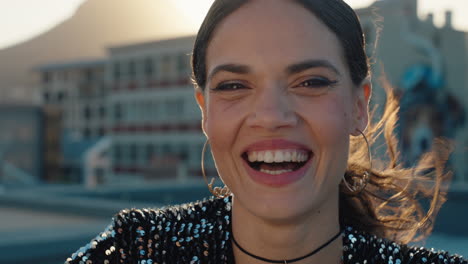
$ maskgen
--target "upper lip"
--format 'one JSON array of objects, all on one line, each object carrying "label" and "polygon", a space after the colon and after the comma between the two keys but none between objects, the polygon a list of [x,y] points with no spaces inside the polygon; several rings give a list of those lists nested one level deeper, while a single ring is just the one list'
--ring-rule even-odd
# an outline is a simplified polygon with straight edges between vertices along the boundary
[{"label": "upper lip", "polygon": [[269,140],[264,140],[255,142],[249,145],[243,150],[242,154],[251,151],[277,150],[286,149],[303,149],[301,150],[311,151],[311,149],[307,146],[303,144],[296,142],[284,139],[271,139]]}]

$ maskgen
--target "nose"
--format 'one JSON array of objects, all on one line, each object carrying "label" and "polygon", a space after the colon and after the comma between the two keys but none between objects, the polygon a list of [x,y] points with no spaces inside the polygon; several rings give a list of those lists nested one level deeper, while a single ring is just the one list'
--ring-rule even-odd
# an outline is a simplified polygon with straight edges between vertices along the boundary
[{"label": "nose", "polygon": [[248,126],[254,128],[262,128],[271,131],[275,131],[281,128],[294,127],[298,121],[294,109],[294,105],[280,87],[275,88],[271,86],[258,92],[251,106],[251,112],[247,119]]}]

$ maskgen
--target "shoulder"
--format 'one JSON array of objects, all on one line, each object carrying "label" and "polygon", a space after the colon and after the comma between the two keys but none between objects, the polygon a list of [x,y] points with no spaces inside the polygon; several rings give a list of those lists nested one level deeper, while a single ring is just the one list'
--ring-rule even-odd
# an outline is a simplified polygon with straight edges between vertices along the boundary
[{"label": "shoulder", "polygon": [[[223,256],[227,254],[218,254],[222,251],[226,252],[227,242],[229,237],[231,204],[230,199],[209,199],[207,200],[155,209],[137,209],[123,210],[116,214],[110,226],[87,245],[83,247],[69,258],[67,263],[80,263],[80,261],[95,260],[91,263],[99,262],[106,263],[126,263],[125,259],[142,260],[153,262],[188,263],[196,258],[200,260],[212,255]],[[210,248],[212,239],[216,238],[220,248]]]},{"label": "shoulder", "polygon": [[181,223],[188,222],[192,220],[200,220],[204,218],[216,218],[230,211],[230,199],[218,199],[212,198],[210,199],[206,199],[202,201],[192,202],[178,205],[168,206],[160,208],[151,208],[123,210],[118,213],[115,218],[121,221],[123,223],[135,225],[140,224],[155,226],[155,221],[167,223],[170,221],[177,221]]},{"label": "shoulder", "polygon": [[443,263],[468,264],[468,261],[457,255],[451,255],[447,252],[443,251],[436,251],[420,247],[414,247],[402,244],[361,231],[351,227],[346,227],[344,234],[344,247],[343,256],[345,263],[391,263],[398,264],[421,263],[432,263],[436,264]]}]

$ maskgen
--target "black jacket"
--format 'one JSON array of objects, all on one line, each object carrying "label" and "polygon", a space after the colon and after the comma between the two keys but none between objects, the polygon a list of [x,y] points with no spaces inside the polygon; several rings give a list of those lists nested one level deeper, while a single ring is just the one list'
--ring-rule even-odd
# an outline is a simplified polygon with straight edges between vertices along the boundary
[{"label": "black jacket", "polygon": [[[74,264],[107,264],[130,263],[147,264],[194,263],[233,264],[234,260],[231,242],[231,203],[230,198],[224,199],[213,199],[160,209],[124,210],[117,214],[106,230],[71,256],[65,263]],[[443,263],[468,264],[468,262],[459,256],[452,256],[443,251],[436,252],[421,248],[410,247],[402,245],[362,232],[351,227],[346,227],[343,233],[343,263],[381,263],[390,264]]]}]

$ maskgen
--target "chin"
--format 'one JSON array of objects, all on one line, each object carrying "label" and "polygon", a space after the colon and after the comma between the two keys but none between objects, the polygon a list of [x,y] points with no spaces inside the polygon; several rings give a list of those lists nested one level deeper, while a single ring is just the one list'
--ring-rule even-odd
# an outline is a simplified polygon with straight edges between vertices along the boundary
[{"label": "chin", "polygon": [[233,189],[235,203],[234,207],[241,207],[237,209],[245,210],[254,215],[262,219],[276,223],[289,223],[315,213],[320,212],[322,206],[324,206],[325,202],[333,192],[324,188],[309,187],[315,185],[310,182],[300,181],[295,184],[292,184],[286,188],[266,188],[265,186],[251,185],[243,187],[240,191]]}]

